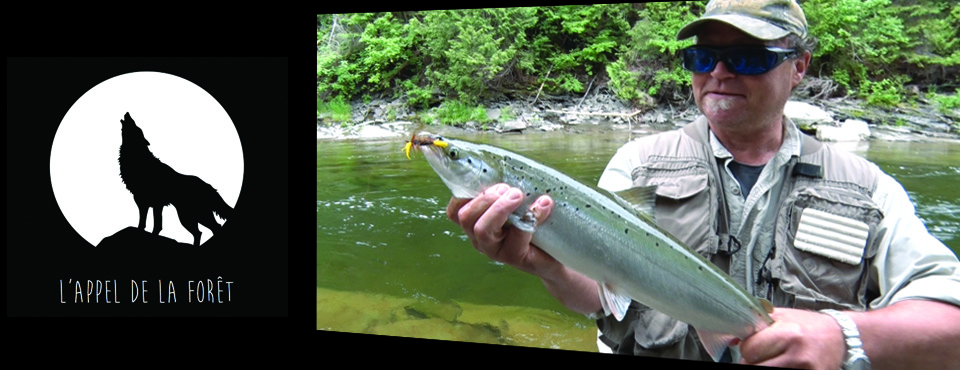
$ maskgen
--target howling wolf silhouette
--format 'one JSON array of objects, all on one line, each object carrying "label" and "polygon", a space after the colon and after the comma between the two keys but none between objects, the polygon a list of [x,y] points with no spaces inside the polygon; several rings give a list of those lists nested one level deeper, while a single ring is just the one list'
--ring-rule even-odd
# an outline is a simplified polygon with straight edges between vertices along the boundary
[{"label": "howling wolf silhouette", "polygon": [[162,209],[167,205],[175,206],[181,223],[194,237],[194,245],[199,246],[201,233],[198,228],[198,222],[217,234],[221,227],[213,216],[214,212],[225,220],[230,216],[232,209],[212,186],[195,176],[180,174],[154,156],[148,148],[149,143],[128,112],[121,121],[122,125],[122,142],[119,155],[120,175],[127,188],[133,195],[139,210],[139,229],[145,230],[147,209],[154,207],[154,224],[153,233],[158,234],[162,227]]}]

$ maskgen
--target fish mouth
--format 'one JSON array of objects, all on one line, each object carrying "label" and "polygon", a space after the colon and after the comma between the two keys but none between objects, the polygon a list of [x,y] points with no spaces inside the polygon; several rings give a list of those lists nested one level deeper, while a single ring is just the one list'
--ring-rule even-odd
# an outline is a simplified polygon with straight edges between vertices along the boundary
[{"label": "fish mouth", "polygon": [[487,187],[493,184],[491,179],[496,178],[498,171],[488,166],[483,160],[481,155],[467,148],[461,147],[460,143],[448,141],[439,135],[424,134],[415,136],[407,144],[410,149],[414,147],[422,153],[429,164],[451,191],[454,197],[463,199],[474,198]]},{"label": "fish mouth", "polygon": [[408,159],[411,159],[409,154],[411,150],[416,149],[420,150],[424,145],[430,148],[437,147],[444,148],[449,145],[445,142],[444,143],[440,137],[426,132],[421,132],[421,133],[412,135],[410,140],[405,145],[402,149]]},{"label": "fish mouth", "polygon": [[415,148],[419,150],[426,157],[430,160],[431,158],[436,159],[443,158],[442,152],[442,148],[438,146],[433,143],[425,144],[421,143],[421,144],[415,146]]},{"label": "fish mouth", "polygon": [[[410,143],[413,149],[420,151],[424,156],[429,164],[437,171],[447,169],[450,164],[449,159],[443,152],[443,147],[437,144],[436,136],[432,135],[415,137]],[[445,143],[441,144],[441,145],[445,146],[449,144]]]}]

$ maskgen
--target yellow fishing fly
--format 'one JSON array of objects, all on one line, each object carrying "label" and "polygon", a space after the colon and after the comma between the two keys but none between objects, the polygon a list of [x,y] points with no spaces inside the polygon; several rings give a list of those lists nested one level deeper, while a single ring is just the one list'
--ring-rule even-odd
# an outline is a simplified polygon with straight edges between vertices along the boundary
[{"label": "yellow fishing fly", "polygon": [[407,142],[403,148],[403,150],[407,158],[410,159],[410,155],[409,154],[414,145],[419,145],[419,146],[432,144],[433,145],[441,148],[445,148],[449,145],[447,143],[439,139],[425,138],[427,139],[420,139],[415,136],[412,136],[410,141]]}]

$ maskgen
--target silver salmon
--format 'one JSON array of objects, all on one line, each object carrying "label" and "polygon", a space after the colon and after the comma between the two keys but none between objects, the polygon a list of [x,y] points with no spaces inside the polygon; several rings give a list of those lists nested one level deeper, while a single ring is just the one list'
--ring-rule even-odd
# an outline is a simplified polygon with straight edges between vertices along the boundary
[{"label": "silver salmon", "polygon": [[[502,182],[522,190],[525,194],[524,203],[507,219],[514,227],[532,233],[532,243],[565,265],[596,281],[603,309],[621,321],[630,302],[634,300],[692,326],[709,354],[716,362],[735,338],[744,339],[774,322],[767,313],[773,311],[769,303],[751,296],[723,272],[655,224],[649,216],[655,188],[635,188],[606,195],[538,162],[500,148],[453,139],[423,132],[414,136],[404,149],[408,157],[411,148],[421,151],[433,169],[457,198],[474,198],[491,186]],[[528,210],[537,197],[544,194],[550,195],[555,203],[548,220],[540,224]]]}]

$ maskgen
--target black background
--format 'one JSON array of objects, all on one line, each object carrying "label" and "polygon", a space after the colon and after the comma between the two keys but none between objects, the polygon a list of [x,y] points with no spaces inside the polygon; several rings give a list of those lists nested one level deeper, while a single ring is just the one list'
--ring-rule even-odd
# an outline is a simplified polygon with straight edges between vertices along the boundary
[{"label": "black background", "polygon": [[[7,316],[288,316],[287,141],[287,58],[242,59],[224,58],[197,59],[139,58],[133,59],[51,58],[43,59],[7,59]],[[79,98],[96,85],[117,75],[140,71],[164,72],[189,80],[211,94],[229,114],[240,136],[244,158],[244,181],[234,214],[225,224],[221,232],[199,247],[159,250],[131,245],[111,250],[98,250],[76,233],[61,213],[52,191],[49,162],[53,138],[64,115]],[[208,278],[215,284],[220,276],[223,303],[210,303],[204,292],[204,303],[197,302],[197,283],[202,280],[206,291]],[[102,291],[98,304],[94,295],[86,302],[87,280],[98,281],[111,280],[110,304]],[[81,281],[84,303],[74,303],[75,282]],[[141,292],[136,302],[131,302],[131,279],[136,281]],[[176,287],[176,303],[168,302],[167,288],[171,280]],[[127,109],[117,106],[117,135],[121,135],[119,119]],[[143,303],[143,280],[147,281],[146,303]],[[137,215],[132,215],[129,226],[137,226]],[[228,303],[226,281],[232,281]],[[193,295],[188,290],[188,281],[193,280]],[[60,281],[64,286],[61,304]]]}]

